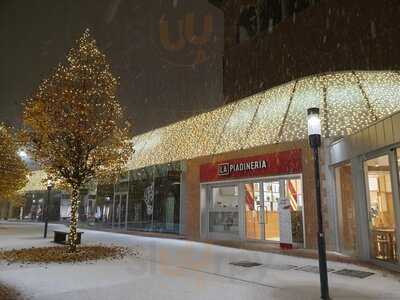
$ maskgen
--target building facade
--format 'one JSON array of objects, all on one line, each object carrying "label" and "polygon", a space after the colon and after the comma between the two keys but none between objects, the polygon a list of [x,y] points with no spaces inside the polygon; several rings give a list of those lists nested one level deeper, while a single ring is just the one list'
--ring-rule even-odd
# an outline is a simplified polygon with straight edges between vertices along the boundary
[{"label": "building facade", "polygon": [[[98,186],[94,197],[85,206],[88,215],[87,226],[125,231],[148,231],[178,234],[192,240],[218,240],[270,243],[286,248],[316,248],[317,227],[313,162],[307,139],[306,112],[309,107],[319,107],[321,111],[323,142],[321,149],[322,207],[328,250],[381,264],[389,268],[399,269],[400,233],[399,156],[400,135],[400,60],[397,54],[400,48],[397,19],[400,14],[400,5],[395,1],[343,1],[244,1],[211,1],[220,6],[225,14],[224,93],[225,105],[167,126],[155,129],[134,137],[135,152],[127,167],[129,171],[115,186]],[[253,24],[246,21],[260,4],[264,3],[263,18]],[[305,4],[293,9],[294,2]]]},{"label": "building facade", "polygon": [[[305,78],[246,98],[215,110],[133,138],[136,152],[129,163],[129,174],[103,198],[109,201],[109,226],[121,231],[140,230],[179,234],[193,240],[235,241],[273,243],[285,248],[315,248],[317,228],[313,162],[306,136],[306,107],[322,106],[323,144],[320,150],[321,162],[323,214],[328,249],[365,260],[370,260],[394,268],[398,266],[399,183],[398,148],[400,140],[398,129],[400,124],[399,101],[400,88],[398,72],[347,72]],[[362,89],[355,78],[361,78]],[[316,86],[317,77],[322,86]],[[278,109],[278,102],[284,107]]]},{"label": "building facade", "polygon": [[337,249],[342,252],[357,256],[366,259],[372,259],[398,269],[399,259],[399,226],[400,222],[399,175],[400,156],[399,143],[400,113],[396,113],[353,135],[342,138],[330,144],[329,149],[329,169],[335,181],[333,192],[337,211]]}]

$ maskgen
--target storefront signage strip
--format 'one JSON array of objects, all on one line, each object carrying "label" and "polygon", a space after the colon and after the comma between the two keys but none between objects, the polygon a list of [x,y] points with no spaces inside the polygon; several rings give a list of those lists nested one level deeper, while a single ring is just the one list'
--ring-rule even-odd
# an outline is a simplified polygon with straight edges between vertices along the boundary
[{"label": "storefront signage strip", "polygon": [[206,182],[224,180],[235,178],[248,178],[260,176],[269,176],[283,174],[288,174],[301,173],[302,169],[301,156],[301,149],[296,149],[287,151],[267,154],[251,157],[236,159],[201,165],[200,170],[200,182]]}]

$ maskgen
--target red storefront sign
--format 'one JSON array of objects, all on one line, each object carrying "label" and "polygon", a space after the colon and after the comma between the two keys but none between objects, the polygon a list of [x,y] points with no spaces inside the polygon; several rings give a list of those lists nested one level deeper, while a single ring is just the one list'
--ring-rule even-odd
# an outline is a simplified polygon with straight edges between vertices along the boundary
[{"label": "red storefront sign", "polygon": [[205,182],[218,181],[232,179],[246,178],[277,175],[284,174],[293,174],[302,172],[301,149],[296,149],[287,151],[261,155],[212,163],[208,163],[200,166],[200,182]]}]

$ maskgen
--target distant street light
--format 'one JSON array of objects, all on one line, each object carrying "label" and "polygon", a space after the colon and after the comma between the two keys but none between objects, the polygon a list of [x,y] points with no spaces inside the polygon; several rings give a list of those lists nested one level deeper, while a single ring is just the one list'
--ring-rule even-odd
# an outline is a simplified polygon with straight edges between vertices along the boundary
[{"label": "distant street light", "polygon": [[18,149],[18,154],[22,160],[26,160],[28,157],[28,155],[26,151],[22,149],[20,149],[19,151]]},{"label": "distant street light", "polygon": [[49,179],[47,182],[47,200],[44,206],[44,215],[45,221],[44,234],[44,238],[47,238],[48,220],[48,207],[50,203],[50,193],[53,186],[53,184],[51,180]]},{"label": "distant street light", "polygon": [[314,167],[315,176],[316,198],[317,209],[318,227],[318,242],[319,264],[320,283],[321,293],[321,299],[330,299],[329,294],[326,252],[325,239],[324,235],[322,213],[321,200],[319,162],[319,154],[318,150],[321,145],[321,122],[319,114],[319,108],[310,108],[307,110],[308,124],[308,130],[309,142],[311,147],[313,151]]}]

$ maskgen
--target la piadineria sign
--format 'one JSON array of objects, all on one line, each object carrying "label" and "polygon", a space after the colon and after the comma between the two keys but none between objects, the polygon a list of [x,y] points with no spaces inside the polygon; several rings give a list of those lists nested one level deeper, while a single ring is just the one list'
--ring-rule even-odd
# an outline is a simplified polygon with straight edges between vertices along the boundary
[{"label": "la piadineria sign", "polygon": [[217,162],[215,163],[207,163],[200,166],[200,182],[208,182],[224,180],[235,178],[235,179],[286,174],[302,173],[301,149],[296,149],[294,150],[265,154],[251,157],[247,157]]},{"label": "la piadineria sign", "polygon": [[236,163],[222,163],[217,165],[218,171],[218,175],[221,176],[227,176],[235,172],[252,171],[260,169],[266,169],[268,164],[267,160],[255,160],[255,161]]}]

